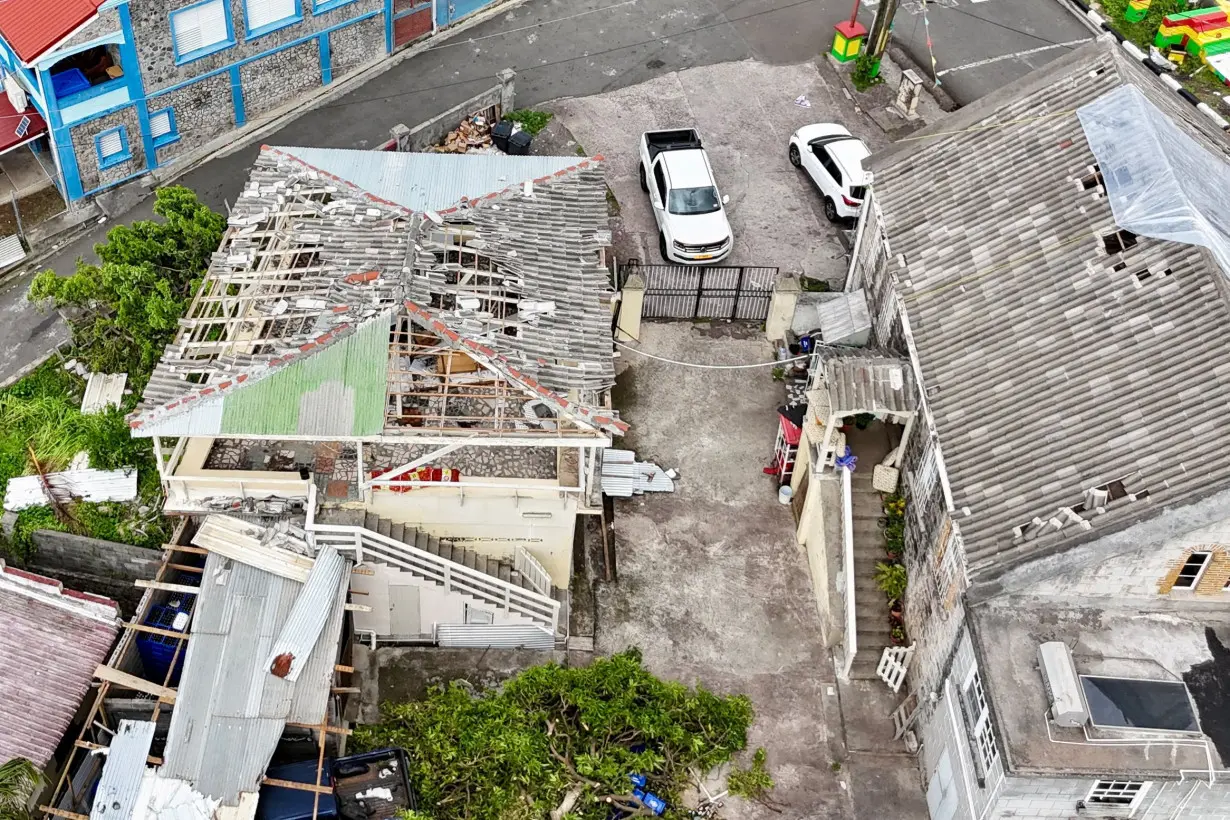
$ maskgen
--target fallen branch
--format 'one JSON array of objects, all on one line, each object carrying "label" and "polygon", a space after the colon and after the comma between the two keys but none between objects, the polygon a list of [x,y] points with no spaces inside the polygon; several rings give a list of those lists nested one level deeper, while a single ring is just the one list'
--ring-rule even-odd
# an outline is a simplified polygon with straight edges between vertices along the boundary
[{"label": "fallen branch", "polygon": [[582,783],[577,783],[566,793],[559,806],[550,812],[550,820],[562,820],[563,817],[570,812],[586,789],[586,785]]}]

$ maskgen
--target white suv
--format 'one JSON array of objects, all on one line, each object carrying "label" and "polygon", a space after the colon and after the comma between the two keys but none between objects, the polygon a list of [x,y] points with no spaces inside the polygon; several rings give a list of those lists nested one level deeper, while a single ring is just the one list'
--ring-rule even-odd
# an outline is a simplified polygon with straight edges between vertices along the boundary
[{"label": "white suv", "polygon": [[854,219],[859,216],[866,193],[866,187],[871,184],[871,174],[863,168],[863,160],[870,156],[870,151],[861,140],[851,135],[845,127],[835,124],[816,124],[801,128],[791,136],[788,151],[791,164],[804,169],[824,196],[824,212],[827,219],[834,222],[844,219]]},{"label": "white suv", "polygon": [[693,128],[666,131],[646,132],[640,140],[640,185],[648,193],[659,232],[659,249],[665,261],[688,264],[711,264],[726,259],[733,247],[732,232],[723,206],[728,198],[719,194],[711,168],[699,137]]}]

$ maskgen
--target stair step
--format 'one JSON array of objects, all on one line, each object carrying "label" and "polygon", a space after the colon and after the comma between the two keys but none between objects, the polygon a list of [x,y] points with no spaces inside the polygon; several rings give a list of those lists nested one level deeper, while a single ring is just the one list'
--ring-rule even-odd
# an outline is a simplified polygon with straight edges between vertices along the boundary
[{"label": "stair step", "polygon": [[391,528],[390,537],[398,542],[405,543],[405,533],[406,527],[404,523],[394,523]]},{"label": "stair step", "polygon": [[373,531],[377,531],[378,527],[379,517],[374,513],[367,511],[364,515],[364,528]]},{"label": "stair step", "polygon": [[417,531],[415,538],[415,546],[420,549],[427,551],[438,556],[438,539],[435,538],[422,531]]},{"label": "stair step", "polygon": [[511,568],[507,563],[501,562],[498,565],[498,573],[497,577],[502,581],[511,583]]},{"label": "stair step", "polygon": [[464,565],[471,569],[477,569],[479,557],[475,551],[467,549],[464,556]]},{"label": "stair step", "polygon": [[377,533],[386,537],[391,537],[392,523],[389,519],[379,518],[377,522]]}]

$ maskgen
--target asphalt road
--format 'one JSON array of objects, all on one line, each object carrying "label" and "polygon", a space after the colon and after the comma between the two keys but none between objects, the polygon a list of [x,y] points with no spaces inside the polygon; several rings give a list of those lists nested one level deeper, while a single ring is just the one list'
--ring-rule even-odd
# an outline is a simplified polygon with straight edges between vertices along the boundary
[{"label": "asphalt road", "polygon": [[[493,84],[495,73],[508,66],[517,70],[517,105],[530,108],[554,98],[586,96],[622,88],[680,69],[749,58],[776,64],[797,64],[829,50],[833,25],[850,13],[849,0],[527,0],[415,55],[344,96],[308,111],[260,143],[366,149],[385,140],[392,125],[419,123]],[[1064,52],[1060,44],[1090,36],[1082,24],[1055,0],[946,0],[928,4],[927,14],[942,82],[959,102],[968,102]],[[67,337],[62,325],[23,304],[28,275],[0,287],[0,383]],[[256,144],[211,160],[178,180],[193,189],[212,207],[220,208],[240,190],[260,145]],[[905,0],[893,31],[918,63],[929,66],[920,0]],[[71,273],[78,257],[93,258],[92,246],[104,238],[107,224],[58,252],[47,264],[61,274]],[[119,218],[126,222],[151,216],[150,200]],[[869,25],[875,7],[865,5],[861,15]]]}]

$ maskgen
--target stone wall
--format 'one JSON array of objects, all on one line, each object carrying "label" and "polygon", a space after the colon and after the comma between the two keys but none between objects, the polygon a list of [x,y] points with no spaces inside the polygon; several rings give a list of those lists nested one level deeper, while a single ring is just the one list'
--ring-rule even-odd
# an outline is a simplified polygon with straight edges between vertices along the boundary
[{"label": "stone wall", "polygon": [[61,44],[58,51],[62,51],[80,46],[102,37],[123,30],[117,9],[99,11],[97,18],[86,27]]},{"label": "stone wall", "polygon": [[[77,163],[83,191],[88,192],[97,188],[120,181],[146,169],[146,160],[140,123],[135,106],[130,106],[117,112],[70,128],[70,136]],[[100,170],[98,153],[95,138],[98,134],[121,125],[126,127],[130,159]]]},{"label": "stone wall", "polygon": [[154,112],[169,107],[173,109],[177,127],[181,136],[179,141],[156,149],[160,164],[235,128],[233,103],[229,73],[223,73],[205,79],[184,88],[149,99],[150,112]]},{"label": "stone wall", "polygon": [[[431,466],[458,469],[464,477],[557,479],[557,449],[545,447],[532,447],[473,446],[460,448],[431,461]],[[375,445],[365,449],[365,465],[367,469],[389,469],[415,460],[440,447],[434,445]]]},{"label": "stone wall", "polygon": [[329,38],[332,78],[334,81],[364,66],[372,63],[384,57],[385,35],[385,21],[382,15],[344,27],[328,34]]},{"label": "stone wall", "polygon": [[[319,14],[312,14],[313,0],[301,0],[303,20],[278,30],[247,41],[242,0],[230,0],[235,45],[180,66],[175,65],[168,13],[192,4],[192,0],[130,0],[129,6],[142,73],[147,94],[276,49],[287,44],[384,7],[383,0],[358,0]],[[357,39],[344,44],[363,52],[367,60],[385,53],[383,25],[364,27],[370,39],[364,42]],[[280,74],[283,81],[293,82],[293,74],[300,68],[293,62],[268,64],[265,68]],[[341,57],[335,49],[333,56],[336,61]],[[249,105],[248,112],[258,107]]]},{"label": "stone wall", "polygon": [[161,552],[62,532],[39,530],[32,535],[37,550],[29,562],[30,569],[60,579],[67,588],[105,595],[119,602],[126,618],[134,613],[143,591],[132,584],[135,579],[154,579],[161,560]]},{"label": "stone wall", "polygon": [[320,86],[322,82],[320,62],[319,41],[312,40],[239,67],[245,114],[249,121],[263,113],[280,106],[303,92]]}]

